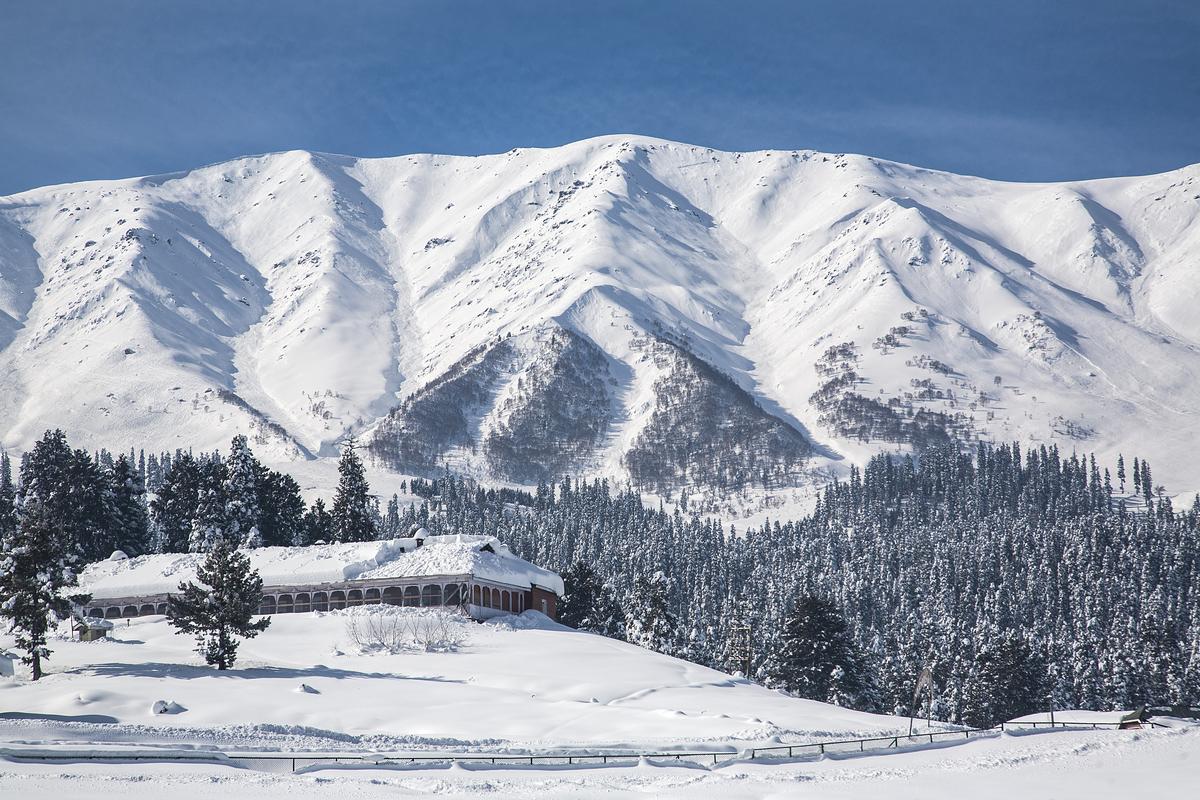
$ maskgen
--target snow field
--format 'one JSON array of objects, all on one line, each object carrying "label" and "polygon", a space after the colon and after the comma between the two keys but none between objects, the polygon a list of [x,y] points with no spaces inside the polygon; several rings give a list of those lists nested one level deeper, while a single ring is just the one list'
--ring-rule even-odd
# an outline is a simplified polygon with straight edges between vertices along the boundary
[{"label": "snow field", "polygon": [[[346,621],[370,610],[278,615],[263,634],[242,644],[236,668],[223,674],[201,664],[188,637],[177,636],[162,617],[138,618],[117,624],[111,640],[86,643],[53,641],[49,675],[39,682],[0,682],[0,707],[27,715],[53,715],[64,723],[53,734],[75,742],[119,738],[154,741],[157,727],[166,741],[188,740],[188,729],[196,731],[196,740],[220,745],[224,729],[233,744],[274,746],[275,731],[295,731],[310,737],[309,750],[360,746],[363,738],[377,737],[380,746],[468,746],[478,743],[518,750],[562,747],[679,748],[707,743],[754,743],[890,733],[906,727],[908,720],[868,714],[785,696],[731,676],[610,639],[565,628],[531,612],[482,625],[459,619],[458,642],[451,652],[425,652],[416,646],[394,653],[357,651]],[[39,722],[0,721],[6,739],[50,736]],[[157,701],[177,703],[187,711],[155,715],[151,706]],[[405,609],[380,609],[378,613],[410,613]]]},{"label": "snow field", "polygon": [[752,799],[781,798],[844,798],[848,800],[951,800],[968,796],[976,800],[1009,800],[1013,797],[1115,800],[1141,794],[1168,797],[1187,796],[1200,760],[1200,727],[1191,724],[1167,731],[1050,731],[1009,734],[936,747],[780,761],[735,762],[714,768],[658,761],[618,767],[497,767],[469,765],[381,768],[350,766],[319,768],[293,775],[200,764],[40,764],[0,759],[0,792],[25,797],[111,798],[115,792],[130,800],[182,796],[204,800],[234,796],[251,800],[301,800],[331,795],[365,799],[435,795],[449,798],[506,797],[605,798],[623,797]]}]

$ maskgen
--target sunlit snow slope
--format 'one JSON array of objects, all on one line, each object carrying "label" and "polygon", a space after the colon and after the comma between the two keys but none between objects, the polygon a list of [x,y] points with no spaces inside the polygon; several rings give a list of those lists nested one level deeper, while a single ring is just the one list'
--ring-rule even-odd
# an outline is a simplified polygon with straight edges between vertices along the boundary
[{"label": "sunlit snow slope", "polygon": [[1200,375],[1200,164],[1157,176],[1055,184],[1002,184],[856,156],[793,151],[731,153],[625,135],[484,157],[410,156],[374,160],[295,152],[247,158],[174,175],[49,187],[0,199],[0,418],[5,446],[26,446],[48,426],[64,426],[82,447],[223,448],[234,431],[252,431],[259,451],[284,459],[328,454],[347,432],[364,436],[376,458],[402,471],[421,472],[448,462],[470,472],[523,483],[567,472],[629,477],[649,489],[794,485],[813,467],[956,435],[1150,456],[1158,479],[1177,489],[1200,488],[1200,469],[1187,453],[1198,432]]}]

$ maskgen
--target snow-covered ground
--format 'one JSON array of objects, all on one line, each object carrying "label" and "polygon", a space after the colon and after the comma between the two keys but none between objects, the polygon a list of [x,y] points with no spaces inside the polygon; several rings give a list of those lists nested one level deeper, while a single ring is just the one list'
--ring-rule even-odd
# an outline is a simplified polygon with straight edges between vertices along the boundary
[{"label": "snow-covered ground", "polygon": [[1130,796],[1185,797],[1192,793],[1200,763],[1200,726],[1182,726],[1171,731],[1050,731],[1011,734],[938,746],[777,762],[740,762],[711,767],[654,762],[614,767],[505,767],[446,765],[415,768],[324,768],[293,775],[214,765],[170,764],[34,764],[0,760],[0,794],[6,797],[151,800],[169,797],[222,800],[301,800],[334,796],[372,800],[378,798],[435,796],[453,798],[503,797],[590,798],[632,797],[761,800],[768,798],[844,798],[848,800],[958,800],[1011,800],[1015,797],[1093,800],[1124,800]]},{"label": "snow-covered ground", "polygon": [[[177,636],[160,616],[119,621],[112,640],[83,643],[56,639],[48,676],[38,682],[0,680],[0,761],[0,797],[261,798],[444,796],[455,797],[835,797],[856,798],[1123,797],[1140,790],[1181,791],[1200,764],[1200,729],[1189,724],[1142,731],[1028,731],[862,754],[842,753],[775,761],[738,760],[746,747],[904,732],[909,720],[868,714],[788,697],[713,670],[556,625],[533,612],[480,624],[462,620],[452,623],[461,643],[451,652],[425,652],[415,645],[399,652],[361,652],[353,642],[346,623],[373,614],[406,617],[440,613],[414,609],[360,607],[351,611],[277,616],[266,633],[244,643],[236,669],[222,674],[199,663],[188,638]],[[653,761],[615,766],[502,766],[433,764],[416,767],[328,764],[290,773],[285,766],[178,762],[30,763],[10,757],[23,749],[83,751],[139,747],[235,752],[508,753],[693,751],[721,753],[720,765]],[[172,704],[169,713],[153,713],[156,700]]]},{"label": "snow-covered ground", "polygon": [[[54,641],[49,675],[37,683],[0,681],[0,710],[54,716],[62,722],[0,720],[0,735],[9,739],[107,740],[189,742],[221,746],[305,749],[447,747],[522,749],[611,746],[640,748],[804,740],[892,732],[907,726],[907,720],[867,714],[789,697],[715,671],[617,641],[564,628],[533,612],[481,625],[463,620],[456,622],[465,640],[454,652],[357,653],[346,624],[354,615],[420,613],[392,607],[362,607],[341,612],[278,615],[265,633],[244,643],[235,670],[223,674],[201,664],[188,637],[178,636],[161,616],[119,621],[109,642]],[[150,709],[157,700],[174,701],[186,711],[156,716]]]}]

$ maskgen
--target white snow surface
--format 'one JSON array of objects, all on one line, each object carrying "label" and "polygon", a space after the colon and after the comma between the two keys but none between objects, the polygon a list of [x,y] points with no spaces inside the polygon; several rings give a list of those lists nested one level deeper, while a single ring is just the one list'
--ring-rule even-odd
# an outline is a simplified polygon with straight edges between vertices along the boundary
[{"label": "white snow surface", "polygon": [[21,763],[0,758],[0,793],[16,797],[108,800],[117,793],[130,800],[184,797],[193,799],[298,800],[335,796],[369,800],[400,797],[593,799],[598,798],[652,798],[698,800],[778,800],[782,798],[850,800],[1010,800],[1019,797],[1065,800],[1123,800],[1133,796],[1188,797],[1200,764],[1200,726],[1189,725],[1166,731],[1110,732],[1061,730],[1017,733],[929,747],[842,754],[780,762],[744,761],[712,767],[662,760],[646,760],[635,766],[604,767],[445,765],[409,768],[325,766],[294,775],[228,766],[178,763],[56,764]]},{"label": "white snow surface", "polygon": [[[200,663],[192,638],[176,634],[163,617],[141,617],[117,624],[109,639],[95,642],[53,641],[49,675],[37,682],[0,681],[0,740],[50,739],[83,742],[173,742],[237,748],[394,750],[426,747],[525,750],[561,747],[680,747],[818,737],[839,738],[905,730],[909,720],[868,714],[786,696],[723,673],[600,636],[566,628],[533,611],[480,624],[440,610],[361,605],[341,612],[275,615],[268,630],[242,643],[236,668],[221,673]],[[453,652],[359,652],[347,627],[348,620],[374,614],[401,616],[443,614],[465,636]],[[170,700],[186,710],[162,716],[150,713],[155,700]],[[42,718],[12,720],[13,713]],[[316,692],[297,693],[300,682]]]},{"label": "white snow surface", "polygon": [[[330,454],[346,432],[368,432],[388,409],[479,346],[506,336],[534,337],[554,323],[593,341],[612,361],[618,414],[592,472],[620,477],[622,453],[645,423],[654,367],[631,346],[632,336],[659,329],[671,332],[816,442],[834,470],[890,446],[842,440],[821,425],[808,398],[821,382],[812,364],[830,344],[851,341],[859,347],[859,392],[884,399],[913,393],[915,380],[931,379],[943,397],[913,401],[919,407],[966,415],[983,437],[1092,450],[1111,464],[1119,451],[1150,456],[1156,479],[1178,492],[1200,488],[1200,464],[1189,451],[1200,430],[1200,409],[1182,399],[1200,394],[1200,283],[1194,279],[1200,244],[1200,164],[1158,175],[1048,184],[1005,183],[939,172],[863,156],[797,151],[731,153],[638,136],[608,136],[556,147],[474,157],[419,155],[369,159],[296,151],[249,157],[170,175],[45,187],[0,199],[0,441],[25,448],[48,427],[63,426],[78,447],[223,448],[237,431],[251,433],[257,451],[277,464]],[[910,327],[899,347],[878,349],[871,344],[899,324]],[[496,398],[478,425],[496,425],[506,406]],[[486,470],[469,451],[458,467]],[[951,372],[930,371],[931,358]]]},{"label": "white snow surface", "polygon": [[[493,536],[447,535],[426,537],[420,548],[414,538],[294,547],[263,547],[245,551],[266,586],[286,586],[345,582],[351,579],[415,577],[472,574],[479,578],[528,589],[533,584],[563,594],[563,581],[557,573],[536,566],[512,554],[506,546]],[[80,588],[99,600],[176,592],[181,581],[194,581],[205,554],[154,554],[123,560],[105,560],[88,565],[79,576]],[[489,546],[494,552],[483,552]]]}]

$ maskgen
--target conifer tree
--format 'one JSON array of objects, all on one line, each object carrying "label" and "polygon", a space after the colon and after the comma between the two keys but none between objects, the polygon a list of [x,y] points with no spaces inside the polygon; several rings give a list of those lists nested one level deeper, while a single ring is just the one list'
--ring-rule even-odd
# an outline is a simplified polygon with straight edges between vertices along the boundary
[{"label": "conifer tree", "polygon": [[327,511],[323,499],[318,498],[305,514],[303,530],[304,540],[302,544],[310,545],[320,542],[329,543],[333,538],[333,522],[331,514]]},{"label": "conifer tree", "polygon": [[51,653],[47,645],[52,628],[51,619],[60,620],[69,616],[73,606],[87,602],[86,594],[67,595],[66,591],[77,585],[76,568],[78,562],[73,544],[64,540],[63,528],[51,514],[49,506],[35,495],[25,502],[18,525],[0,533],[0,618],[7,620],[9,629],[15,636],[16,647],[23,652],[22,662],[29,665],[34,682],[43,676],[42,663]]},{"label": "conifer tree", "polygon": [[197,641],[196,651],[210,664],[222,671],[235,664],[240,638],[252,638],[269,626],[270,619],[265,617],[253,622],[252,618],[258,611],[262,598],[262,581],[257,571],[250,568],[249,558],[237,550],[227,536],[218,536],[197,572],[199,583],[185,582],[179,585],[179,594],[168,597],[168,622],[182,633],[194,635]]},{"label": "conifer tree", "polygon": [[202,481],[201,466],[190,454],[184,453],[172,460],[161,477],[161,482],[154,499],[149,503],[157,552],[188,552],[194,519],[198,508]]},{"label": "conifer tree", "polygon": [[[230,526],[228,518],[229,505],[225,495],[225,466],[216,462],[203,462],[200,473],[201,478],[196,510],[194,515],[189,540],[189,552],[210,552],[218,541],[227,540]],[[236,546],[242,542],[232,542]]]},{"label": "conifer tree", "polygon": [[304,527],[305,505],[300,493],[300,486],[291,476],[272,470],[263,470],[258,480],[259,518],[258,527],[261,533],[263,544],[267,546],[292,546],[305,544]]},{"label": "conifer tree", "polygon": [[1009,633],[984,646],[976,657],[961,718],[968,724],[977,727],[989,727],[1041,708],[1046,703],[1045,662],[1035,654],[1026,641],[1013,633]]},{"label": "conifer tree", "polygon": [[861,699],[867,688],[861,658],[850,636],[846,621],[832,602],[812,595],[804,595],[798,598],[787,621],[770,669],[771,682],[801,697],[844,705],[854,705]]},{"label": "conifer tree", "polygon": [[565,593],[558,604],[558,616],[561,623],[577,629],[592,630],[600,623],[598,617],[604,586],[598,575],[585,561],[577,560],[572,566],[562,573],[565,589]]},{"label": "conifer tree", "polygon": [[376,523],[363,464],[356,451],[355,441],[351,436],[344,445],[339,463],[339,481],[332,509],[333,537],[340,542],[370,541],[376,537]]},{"label": "conifer tree", "polygon": [[225,537],[242,546],[251,547],[262,546],[261,533],[257,527],[260,514],[258,491],[260,476],[263,469],[250,450],[247,438],[239,434],[233,438],[229,457],[225,464],[226,470],[223,495],[226,505],[224,513]]},{"label": "conifer tree", "polygon": [[115,547],[132,556],[142,555],[150,550],[147,509],[145,499],[145,493],[140,473],[123,454],[116,459],[108,474],[109,490],[109,532]]},{"label": "conifer tree", "polygon": [[14,484],[11,463],[8,453],[0,453],[0,536],[15,530],[18,520],[16,506],[16,490]]},{"label": "conifer tree", "polygon": [[669,605],[669,583],[663,572],[658,571],[649,577],[641,576],[635,581],[626,615],[626,640],[634,644],[661,653],[674,654],[678,642],[677,620]]}]

